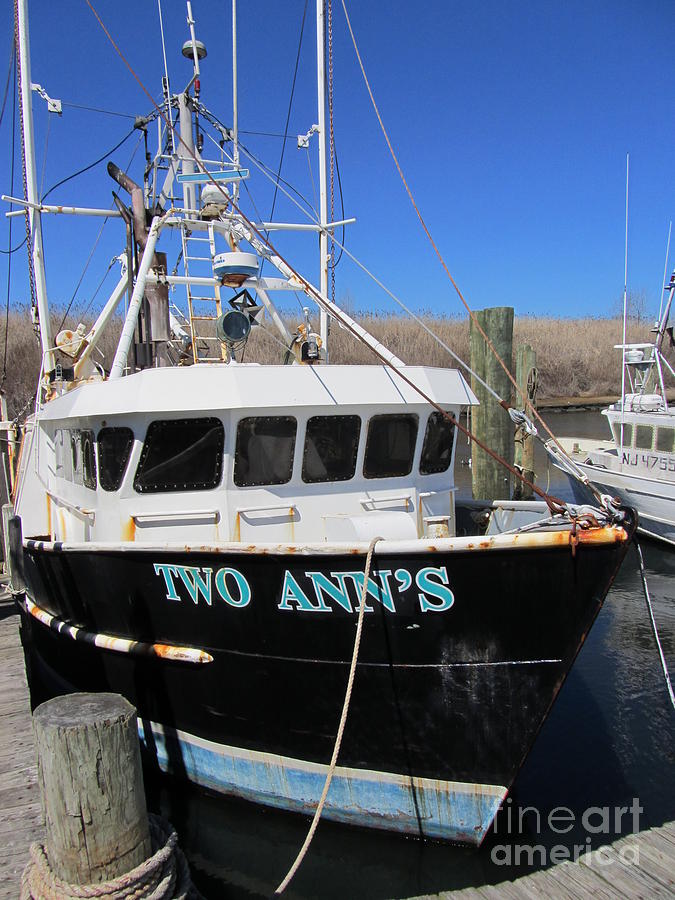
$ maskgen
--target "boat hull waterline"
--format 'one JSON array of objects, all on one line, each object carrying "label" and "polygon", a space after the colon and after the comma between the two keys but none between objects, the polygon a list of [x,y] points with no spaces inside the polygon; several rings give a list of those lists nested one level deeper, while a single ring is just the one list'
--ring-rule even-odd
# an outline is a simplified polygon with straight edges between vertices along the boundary
[{"label": "boat hull waterline", "polygon": [[[163,770],[224,793],[282,809],[311,814],[319,800],[334,742],[352,653],[363,573],[364,549],[290,552],[234,552],[223,547],[71,545],[39,540],[24,541],[26,598],[44,614],[38,618],[23,605],[35,671],[47,695],[73,691],[117,691],[138,708],[140,736],[152,760]],[[330,820],[480,845],[513,782],[585,638],[625,554],[633,525],[625,527],[468,540],[421,542],[417,554],[396,552],[396,542],[383,542],[374,556],[356,678],[338,766],[323,815]],[[201,662],[133,652],[133,641],[202,651]],[[89,639],[93,633],[126,639],[131,653],[102,643]],[[49,627],[49,615],[70,628]]]}]

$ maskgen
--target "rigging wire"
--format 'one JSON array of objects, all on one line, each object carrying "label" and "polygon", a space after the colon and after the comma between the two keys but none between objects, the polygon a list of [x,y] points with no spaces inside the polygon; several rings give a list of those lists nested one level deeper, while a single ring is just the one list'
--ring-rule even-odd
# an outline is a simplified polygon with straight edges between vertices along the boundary
[{"label": "rigging wire", "polygon": [[157,0],[162,49],[166,81],[166,92],[169,99],[171,95],[170,92],[167,60],[163,23],[161,0]]},{"label": "rigging wire", "polygon": [[46,167],[48,147],[52,115],[48,111],[47,116],[47,125],[43,155],[41,179],[38,196],[42,198],[42,194],[44,187],[44,182],[46,171]]},{"label": "rigging wire", "polygon": [[[291,191],[316,215],[316,211],[313,207],[311,202],[291,184],[280,176],[276,175],[272,169],[261,160],[248,148],[239,141],[238,144],[240,151],[243,149],[246,156],[253,162],[275,183],[280,185],[284,185]],[[218,117],[208,110],[201,104],[199,104],[199,114],[208,121],[224,135],[229,135],[230,131]],[[309,215],[303,207],[299,207],[302,211],[304,215]],[[240,131],[239,134],[248,133]],[[231,136],[225,139],[231,140]],[[233,161],[230,155],[229,160]],[[316,218],[312,221],[319,221]],[[172,130],[175,130],[172,124]]]},{"label": "rigging wire", "polygon": [[[343,221],[345,218],[345,213],[344,200],[337,151],[337,147],[334,141],[335,167],[338,184],[338,188],[341,206],[341,217]],[[333,243],[337,243],[340,248],[340,253],[336,261],[331,260],[331,267],[336,268],[342,257],[344,250],[344,245],[346,237],[346,225],[342,224],[342,244],[338,243],[334,237],[332,239]]]},{"label": "rigging wire", "polygon": [[[7,276],[7,289],[5,315],[5,326],[2,376],[0,380],[0,392],[3,392],[6,379],[8,350],[9,315],[11,291],[11,249],[8,249]],[[10,174],[10,189],[13,197],[14,193],[15,161],[16,129],[16,54],[13,54],[14,65],[12,115],[12,132]],[[8,230],[8,248],[11,248],[13,218],[9,217]],[[10,204],[10,211],[14,205]]]},{"label": "rigging wire", "polygon": [[[342,243],[335,238],[335,243],[340,247],[341,253],[344,253],[370,278],[440,346],[492,396],[501,405],[501,399],[488,383],[481,379],[461,357],[457,354],[413,311]],[[312,216],[288,193],[281,187],[282,192],[286,194],[287,198],[296,205],[299,210],[316,224],[320,225],[317,215]],[[274,177],[258,160],[250,156],[251,161],[258,166],[262,174],[270,180]]]},{"label": "rigging wire", "polygon": [[649,593],[642,551],[641,547],[636,535],[634,540],[638,555],[640,572],[643,590],[651,624],[668,693],[673,708],[675,708],[675,696],[667,664],[660,639],[653,612],[651,600]]},{"label": "rigging wire", "polygon": [[[335,196],[335,152],[333,107],[334,103],[333,41],[332,0],[327,0],[328,52],[329,75],[327,88],[328,94],[329,124],[329,173],[330,195],[330,222],[334,222]],[[335,249],[333,232],[332,229],[329,235],[330,256],[331,300],[335,303],[336,286],[335,281],[335,266],[333,265]]]},{"label": "rigging wire", "polygon": [[64,101],[62,101],[62,106],[87,111],[94,112],[98,114],[103,114],[111,116],[135,120],[136,116],[134,115],[106,109]]},{"label": "rigging wire", "polygon": [[132,128],[121,141],[120,141],[112,148],[98,158],[93,162],[56,183],[43,195],[41,203],[43,203],[51,193],[59,187],[82,174],[83,174],[102,162],[109,156],[110,156],[125,143],[134,132],[136,128]]},{"label": "rigging wire", "polygon": [[14,41],[12,38],[10,53],[9,67],[3,95],[2,105],[0,109],[0,125],[4,116],[10,81],[15,61],[15,48]]},{"label": "rigging wire", "polygon": [[[542,425],[557,447],[564,453],[566,453],[555,436],[534,406],[527,397],[506,364],[502,359],[460,290],[431,234],[429,229],[418,207],[411,190],[405,177],[382,119],[369,81],[367,77],[346,6],[345,0],[341,0],[342,5],[355,52],[368,93],[389,150],[405,189],[422,227],[436,255],[460,300],[467,312],[474,326],[481,335],[492,353],[520,397],[524,401],[524,405]],[[505,399],[499,399],[500,405],[507,410],[511,407]]]},{"label": "rigging wire", "polygon": [[[372,353],[387,367],[396,372],[397,376],[427,403],[467,436],[483,451],[544,500],[553,514],[562,514],[568,510],[565,502],[554,496],[548,494],[531,482],[511,463],[502,457],[461,423],[456,417],[444,409],[405,373],[404,369],[393,365],[387,357],[375,347],[368,345]],[[298,280],[307,294],[322,308],[326,308],[326,301],[317,289],[289,264],[268,238],[255,226],[238,205],[223,189],[207,170],[198,155],[188,147],[182,137],[178,135],[177,140],[191,156],[207,178],[221,193],[241,219],[258,239]],[[173,129],[173,125],[156,102],[116,43],[90,0],[85,0],[111,44],[135,80],[162,117],[169,128]],[[342,313],[339,309],[332,308],[329,313],[340,325],[357,339],[364,341],[356,327]],[[576,526],[579,517],[573,517]]]},{"label": "rigging wire", "polygon": [[[76,297],[92,259],[97,246],[103,233],[104,228],[109,221],[109,217],[105,217],[97,235],[81,274],[62,318],[61,322],[57,331],[62,329]],[[112,267],[114,260],[112,261],[104,277],[95,292],[88,305],[81,315],[84,318],[108,273]],[[127,165],[124,171],[129,169],[143,138],[141,133]],[[114,203],[110,210],[114,210]]]},{"label": "rigging wire", "polygon": [[[308,0],[305,0],[303,11],[299,38],[293,76],[284,132],[287,133],[291,114],[295,90],[302,45],[308,4]],[[286,143],[286,139],[283,140],[277,175],[277,185],[274,192],[271,208],[270,217],[270,221],[272,221],[276,204],[278,185],[278,179],[280,178],[284,159]]]}]

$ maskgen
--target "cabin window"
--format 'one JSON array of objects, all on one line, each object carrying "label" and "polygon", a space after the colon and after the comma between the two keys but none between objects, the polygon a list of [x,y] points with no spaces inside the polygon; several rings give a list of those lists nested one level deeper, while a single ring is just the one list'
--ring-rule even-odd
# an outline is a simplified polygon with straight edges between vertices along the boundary
[{"label": "cabin window", "polygon": [[57,476],[72,481],[73,476],[72,461],[72,452],[70,442],[70,432],[61,428],[55,431],[54,447],[55,445],[55,471]]},{"label": "cabin window", "polygon": [[94,431],[89,430],[80,432],[83,484],[88,488],[95,490],[97,486],[96,466],[94,445],[95,441]]},{"label": "cabin window", "polygon": [[431,474],[445,472],[449,468],[452,456],[455,428],[454,424],[445,417],[441,412],[435,411],[430,414],[427,423],[420,461],[420,474]]},{"label": "cabin window", "polygon": [[[632,424],[622,424],[618,423],[614,425],[613,430],[616,442],[618,446],[629,447],[632,445],[633,435],[633,428]],[[621,439],[621,431],[623,427],[623,442]]]},{"label": "cabin window", "polygon": [[418,416],[413,414],[374,415],[370,420],[364,460],[364,474],[366,478],[378,478],[404,476],[411,472],[418,426]]},{"label": "cabin window", "polygon": [[94,432],[90,430],[73,429],[68,432],[70,436],[70,474],[74,483],[95,490],[97,485],[94,443]]},{"label": "cabin window", "polygon": [[297,420],[291,416],[246,417],[239,421],[237,433],[233,478],[236,486],[246,486],[280,484],[289,482],[292,475],[297,427]]},{"label": "cabin window", "polygon": [[100,486],[107,491],[117,491],[121,485],[133,444],[133,433],[131,429],[126,427],[110,427],[101,429],[98,434],[98,467]]},{"label": "cabin window", "polygon": [[635,432],[635,445],[636,449],[651,450],[653,443],[653,427],[646,425],[636,425]]},{"label": "cabin window", "polygon": [[657,430],[656,445],[656,450],[661,452],[672,453],[674,449],[675,429],[668,427],[659,427]]},{"label": "cabin window", "polygon": [[359,416],[349,415],[347,416],[317,416],[309,418],[307,424],[303,457],[302,478],[304,482],[311,483],[348,480],[354,477],[361,422]]},{"label": "cabin window", "polygon": [[154,421],[150,424],[134,479],[134,489],[140,493],[208,490],[217,487],[221,481],[224,440],[224,430],[221,420],[214,418],[195,418],[191,419],[162,420]]},{"label": "cabin window", "polygon": [[80,435],[79,430],[72,430],[68,432],[70,436],[71,460],[71,466],[72,480],[77,484],[83,484],[82,473],[82,463]]}]

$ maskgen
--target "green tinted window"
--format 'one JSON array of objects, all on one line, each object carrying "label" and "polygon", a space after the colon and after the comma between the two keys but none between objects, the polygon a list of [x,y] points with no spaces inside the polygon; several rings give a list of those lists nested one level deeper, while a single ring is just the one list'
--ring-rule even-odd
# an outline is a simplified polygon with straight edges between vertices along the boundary
[{"label": "green tinted window", "polygon": [[675,429],[668,427],[659,427],[657,430],[656,447],[657,451],[669,453],[673,452],[674,445]]},{"label": "green tinted window", "polygon": [[635,445],[636,449],[651,450],[653,443],[653,427],[645,425],[637,425],[636,428]]}]

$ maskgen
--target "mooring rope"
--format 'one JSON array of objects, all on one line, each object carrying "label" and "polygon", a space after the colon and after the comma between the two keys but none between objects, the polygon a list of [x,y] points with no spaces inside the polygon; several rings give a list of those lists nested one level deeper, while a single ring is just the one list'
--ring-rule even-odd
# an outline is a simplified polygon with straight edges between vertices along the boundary
[{"label": "mooring rope", "polygon": [[673,689],[665,656],[662,647],[655,620],[647,582],[642,551],[636,536],[635,543],[638,554],[640,571],[646,603],[650,618],[652,629],[657,647],[664,676],[668,692],[672,706],[675,708],[675,695]]},{"label": "mooring rope", "polygon": [[293,878],[307,853],[322,814],[335,769],[345,727],[351,699],[360,644],[372,559],[375,547],[382,538],[378,536],[372,539],[368,548],[364,571],[364,579],[361,594],[358,620],[349,674],[342,711],[330,764],[327,773],[322,793],[305,840],[294,862],[285,877],[276,889],[274,895],[281,895]]},{"label": "mooring rope", "polygon": [[149,814],[149,822],[153,851],[153,855],[133,869],[115,879],[98,884],[77,885],[61,881],[52,870],[44,845],[37,843],[32,844],[30,850],[31,858],[22,875],[20,900],[82,900],[86,898],[107,898],[111,900],[203,900],[202,896],[192,884],[189,870],[185,857],[177,843],[177,835],[170,823],[158,816]]}]

